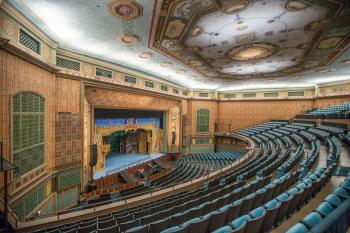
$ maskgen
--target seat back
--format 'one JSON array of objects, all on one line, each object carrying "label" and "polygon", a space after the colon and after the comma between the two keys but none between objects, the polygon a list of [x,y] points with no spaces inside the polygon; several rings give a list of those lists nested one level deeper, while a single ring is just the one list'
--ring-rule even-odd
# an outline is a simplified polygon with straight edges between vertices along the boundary
[{"label": "seat back", "polygon": [[189,231],[191,233],[197,233],[202,232],[204,233],[208,231],[209,225],[209,220],[211,219],[207,218],[203,218],[201,221],[195,222],[190,224]]},{"label": "seat back", "polygon": [[215,211],[210,217],[209,228],[209,232],[215,231],[223,226],[227,223],[226,218],[227,220],[228,211]]},{"label": "seat back", "polygon": [[151,223],[149,227],[149,233],[157,233],[162,231],[168,228],[170,224],[169,225],[170,221],[170,217],[168,218],[156,221]]}]

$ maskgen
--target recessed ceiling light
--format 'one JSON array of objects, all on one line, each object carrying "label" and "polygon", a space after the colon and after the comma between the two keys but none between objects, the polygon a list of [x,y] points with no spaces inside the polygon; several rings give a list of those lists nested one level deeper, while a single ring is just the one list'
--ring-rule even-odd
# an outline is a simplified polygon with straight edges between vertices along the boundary
[{"label": "recessed ceiling light", "polygon": [[342,61],[345,65],[346,64],[350,65],[350,59]]},{"label": "recessed ceiling light", "polygon": [[161,62],[160,65],[160,66],[164,67],[168,67],[173,65],[173,63],[169,61],[163,61],[165,62]]},{"label": "recessed ceiling light", "polygon": [[139,56],[140,58],[144,59],[148,59],[152,57],[153,55],[153,53],[149,52],[142,52],[144,53],[140,53]]},{"label": "recessed ceiling light", "polygon": [[318,69],[317,72],[322,73],[328,73],[334,71],[335,69],[328,67],[325,67]]},{"label": "recessed ceiling light", "polygon": [[123,34],[117,37],[117,40],[122,43],[131,45],[132,44],[136,44],[140,42],[140,38],[139,36],[135,34],[127,33],[128,34]]}]

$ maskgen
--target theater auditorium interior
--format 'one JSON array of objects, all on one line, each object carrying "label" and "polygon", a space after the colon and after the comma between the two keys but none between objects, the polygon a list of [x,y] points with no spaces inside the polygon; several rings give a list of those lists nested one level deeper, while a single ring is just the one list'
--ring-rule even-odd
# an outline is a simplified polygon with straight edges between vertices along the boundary
[{"label": "theater auditorium interior", "polygon": [[39,233],[276,233],[350,233],[350,0],[0,0],[0,232]]}]

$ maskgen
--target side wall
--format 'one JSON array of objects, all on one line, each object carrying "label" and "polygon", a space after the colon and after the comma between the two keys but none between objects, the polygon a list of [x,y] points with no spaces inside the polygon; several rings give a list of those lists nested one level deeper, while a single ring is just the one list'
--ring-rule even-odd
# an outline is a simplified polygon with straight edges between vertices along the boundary
[{"label": "side wall", "polygon": [[[184,145],[183,149],[185,153],[208,152],[212,151],[213,145],[212,136],[214,135],[216,122],[224,122],[231,125],[230,130],[233,131],[249,127],[274,119],[288,120],[293,119],[293,117],[304,112],[309,109],[316,107],[325,107],[329,105],[339,104],[350,100],[350,96],[345,96],[341,97],[319,97],[315,99],[273,100],[247,100],[229,101],[193,100],[183,101],[183,105],[186,111],[183,111],[183,118],[187,119],[184,126],[184,132],[183,137]],[[210,110],[210,132],[206,135],[196,133],[196,114],[197,110],[202,108]],[[196,138],[204,138],[210,138],[210,143],[201,145],[196,144]]]},{"label": "side wall", "polygon": [[274,119],[288,120],[312,107],[313,105],[313,100],[278,100],[248,101],[228,101],[219,103],[219,115],[218,119],[227,121],[231,123],[231,131],[237,130],[255,125]]},{"label": "side wall", "polygon": [[[24,217],[29,214],[31,214],[43,206],[43,203],[48,202],[56,203],[58,199],[52,194],[57,193],[57,197],[66,196],[66,192],[75,186],[80,183],[80,173],[75,171],[81,169],[79,164],[74,166],[68,166],[63,169],[55,169],[56,143],[56,116],[58,112],[71,112],[76,114],[80,114],[79,105],[80,81],[57,77],[53,74],[20,58],[0,49],[0,101],[1,107],[0,140],[4,142],[4,157],[8,160],[12,162],[12,147],[11,143],[12,139],[12,96],[16,93],[24,91],[28,91],[33,92],[41,96],[45,99],[45,113],[44,158],[45,156],[44,164],[15,179],[11,174],[9,178],[10,192],[10,205],[20,217]],[[74,198],[61,198],[71,203],[76,203],[79,192],[77,189]],[[49,208],[54,212],[56,204]],[[64,182],[66,186],[59,186]],[[1,184],[3,179],[1,176]]]},{"label": "side wall", "polygon": [[[184,153],[197,153],[214,152],[214,143],[215,123],[218,117],[218,102],[209,100],[183,100],[182,105],[184,109],[182,117],[183,121],[183,149]],[[201,133],[197,132],[197,111],[200,109],[207,109],[209,112],[209,132],[205,133]]]}]

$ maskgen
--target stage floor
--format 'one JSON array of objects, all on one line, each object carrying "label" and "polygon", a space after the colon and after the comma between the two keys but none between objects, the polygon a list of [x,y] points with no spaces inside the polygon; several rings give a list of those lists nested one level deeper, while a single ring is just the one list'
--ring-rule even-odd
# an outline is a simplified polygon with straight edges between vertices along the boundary
[{"label": "stage floor", "polygon": [[112,174],[125,169],[126,168],[147,161],[156,159],[166,154],[160,153],[150,155],[146,154],[128,154],[112,152],[107,155],[106,160],[106,165],[104,170],[96,172],[94,175],[94,179],[98,179],[109,174]]}]

